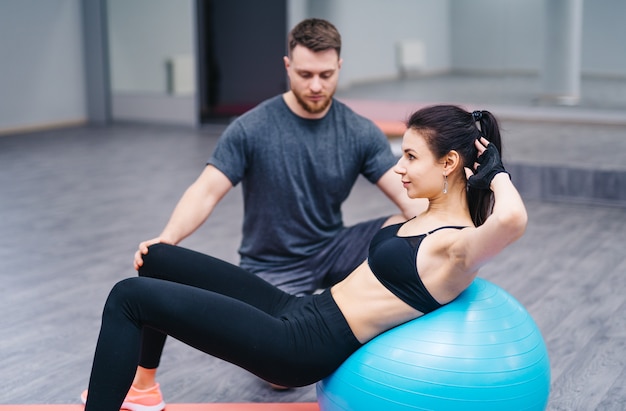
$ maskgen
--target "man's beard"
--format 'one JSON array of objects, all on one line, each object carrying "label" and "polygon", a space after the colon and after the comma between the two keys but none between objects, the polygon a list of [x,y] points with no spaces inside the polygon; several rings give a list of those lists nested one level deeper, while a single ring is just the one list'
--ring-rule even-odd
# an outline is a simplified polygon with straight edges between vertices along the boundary
[{"label": "man's beard", "polygon": [[300,106],[307,112],[311,114],[317,114],[322,112],[326,110],[330,104],[332,100],[332,94],[324,100],[320,101],[321,104],[314,105],[309,103],[302,98],[300,94],[292,90],[295,97]]}]

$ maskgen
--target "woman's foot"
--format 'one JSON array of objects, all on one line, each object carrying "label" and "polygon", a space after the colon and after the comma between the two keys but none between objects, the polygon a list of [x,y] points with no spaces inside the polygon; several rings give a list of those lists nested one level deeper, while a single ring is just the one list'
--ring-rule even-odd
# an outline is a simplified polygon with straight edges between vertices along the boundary
[{"label": "woman's foot", "polygon": [[[165,403],[158,383],[151,388],[143,390],[137,389],[132,385],[121,407],[123,409],[134,411],[162,411],[165,407]],[[84,405],[87,399],[87,389],[81,395],[81,399]]]}]

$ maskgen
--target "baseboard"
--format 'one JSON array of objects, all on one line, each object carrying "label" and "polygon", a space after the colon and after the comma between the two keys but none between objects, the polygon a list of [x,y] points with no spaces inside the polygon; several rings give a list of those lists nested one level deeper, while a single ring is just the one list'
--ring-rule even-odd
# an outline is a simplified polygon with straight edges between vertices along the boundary
[{"label": "baseboard", "polygon": [[28,125],[14,127],[4,128],[0,128],[0,136],[7,135],[23,134],[28,133],[50,130],[83,126],[87,124],[87,119],[79,119],[75,120],[56,122],[52,122]]}]

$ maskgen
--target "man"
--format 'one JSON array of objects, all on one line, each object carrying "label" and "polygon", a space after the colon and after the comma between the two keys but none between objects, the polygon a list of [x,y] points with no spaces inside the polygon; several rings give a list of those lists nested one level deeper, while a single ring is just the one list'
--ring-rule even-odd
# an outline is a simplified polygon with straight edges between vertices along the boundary
[{"label": "man", "polygon": [[[293,294],[309,294],[340,281],[365,259],[370,239],[384,225],[402,221],[417,214],[422,204],[408,198],[397,175],[392,171],[395,161],[385,136],[372,122],[357,115],[346,106],[333,98],[341,65],[341,36],[332,24],[322,19],[307,19],[298,24],[289,34],[289,55],[283,59],[290,82],[290,91],[266,101],[237,119],[225,130],[204,171],[182,196],[165,228],[159,236],[141,243],[135,255],[135,269],[143,264],[142,256],[148,252],[148,246],[158,242],[176,244],[194,232],[209,216],[216,205],[233,186],[242,182],[244,202],[243,238],[240,248],[241,266]],[[342,225],[341,205],[348,196],[359,174],[378,186],[400,209],[403,215],[369,221],[347,228]]]}]

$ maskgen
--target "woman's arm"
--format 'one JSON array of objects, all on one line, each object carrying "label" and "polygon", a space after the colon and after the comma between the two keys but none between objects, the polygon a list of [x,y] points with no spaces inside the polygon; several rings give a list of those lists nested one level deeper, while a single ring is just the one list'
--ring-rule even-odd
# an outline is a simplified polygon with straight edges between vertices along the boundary
[{"label": "woman's arm", "polygon": [[508,174],[503,172],[495,175],[491,183],[490,187],[494,194],[495,199],[492,213],[481,226],[468,231],[468,237],[464,246],[465,262],[466,269],[470,272],[475,271],[486,262],[498,254],[506,247],[521,237],[525,230],[527,223],[527,213],[520,195],[512,183]]},{"label": "woman's arm", "polygon": [[[486,262],[498,254],[506,247],[521,237],[525,230],[528,218],[524,204],[519,193],[512,183],[509,175],[502,166],[498,156],[495,166],[499,171],[490,176],[489,189],[494,193],[494,204],[492,213],[481,226],[469,229],[461,230],[457,239],[450,247],[450,253],[455,263],[462,272],[469,274],[473,274]],[[480,150],[482,155],[486,150],[483,145]],[[467,173],[471,176],[471,171]]]}]

